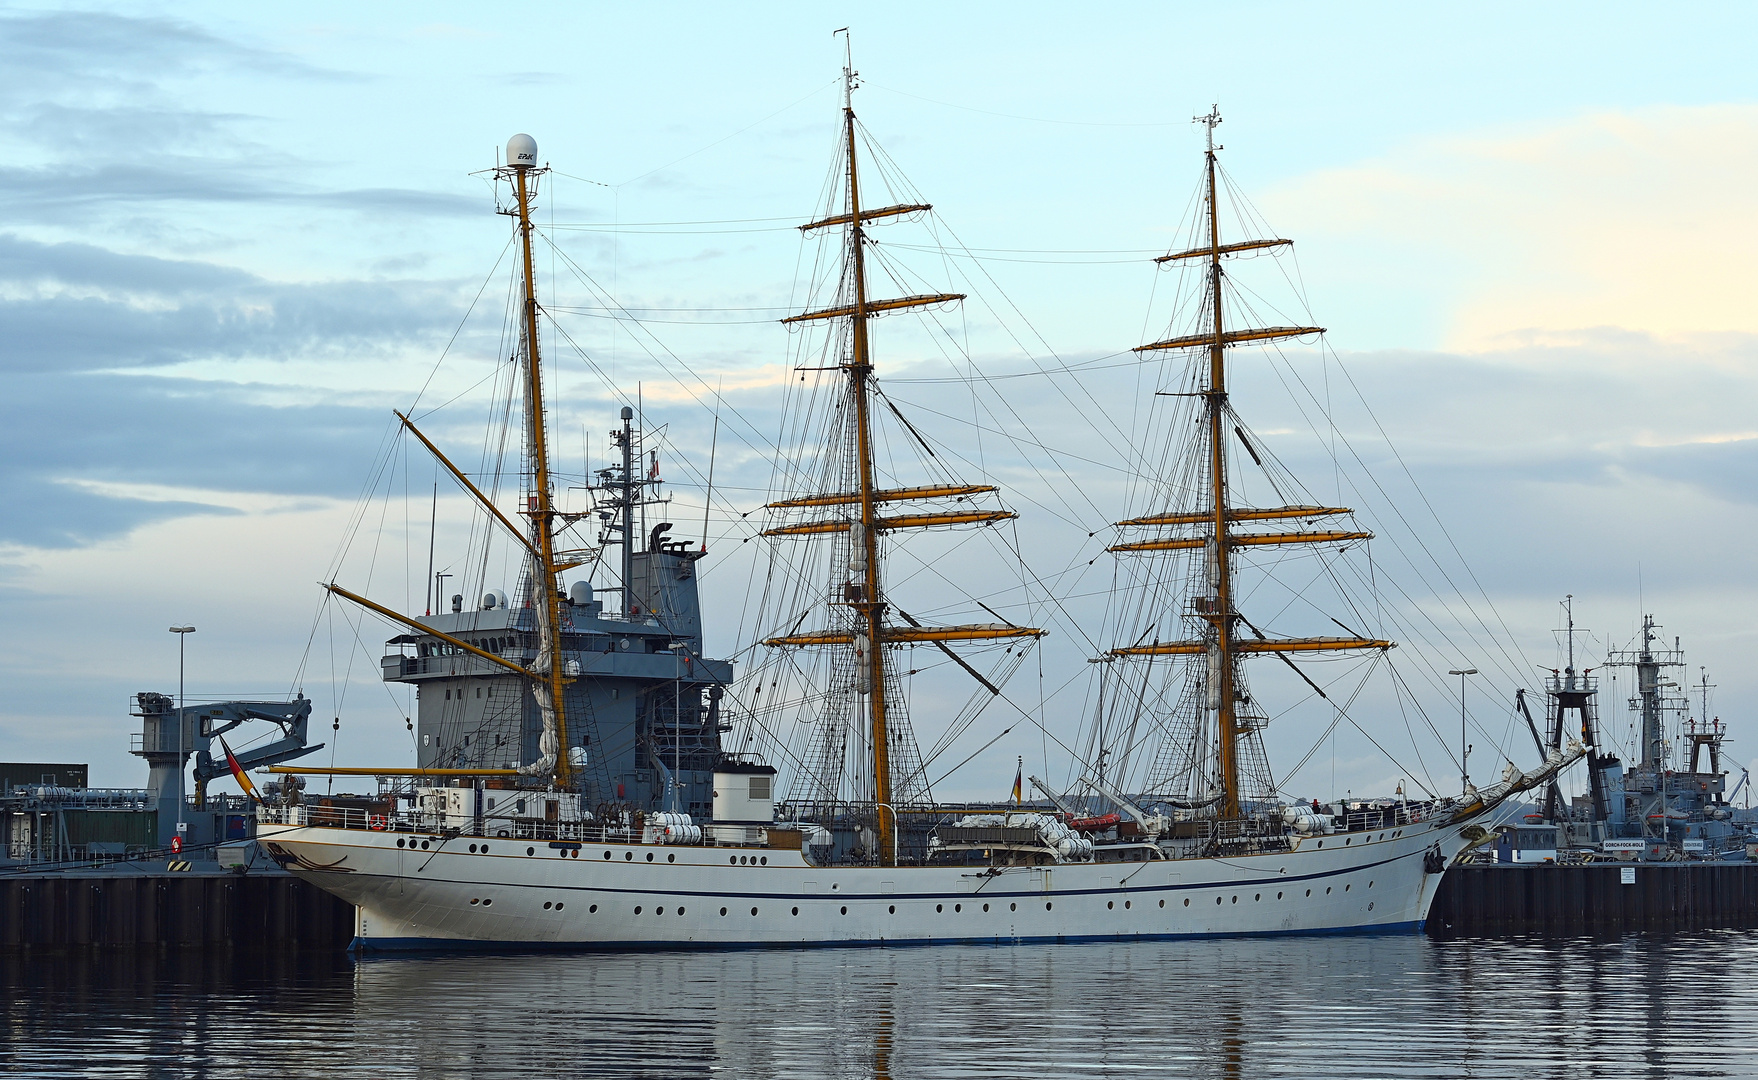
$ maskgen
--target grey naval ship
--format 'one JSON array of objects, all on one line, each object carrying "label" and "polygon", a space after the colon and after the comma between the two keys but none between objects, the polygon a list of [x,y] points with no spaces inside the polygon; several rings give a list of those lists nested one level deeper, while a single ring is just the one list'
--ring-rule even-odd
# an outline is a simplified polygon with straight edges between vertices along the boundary
[{"label": "grey naval ship", "polygon": [[[1221,290],[1223,260],[1287,240],[1222,239],[1211,112],[1198,243],[1161,260],[1191,267],[1201,302],[1190,330],[1137,348],[1182,372],[1170,434],[1183,464],[1142,486],[1143,505],[1110,546],[1145,599],[1104,631],[1113,641],[1093,670],[1154,692],[1111,694],[1106,709],[1150,709],[1141,729],[1166,733],[1144,783],[1123,791],[1116,762],[1088,761],[1071,791],[1031,778],[1045,801],[972,807],[936,803],[911,726],[905,651],[919,645],[970,673],[986,694],[1045,632],[995,615],[992,622],[932,622],[947,602],[919,604],[892,559],[912,537],[997,534],[1017,517],[994,484],[965,482],[882,390],[871,321],[890,312],[957,305],[961,293],[875,296],[872,230],[929,213],[920,197],[878,202],[890,160],[874,153],[876,186],[857,157],[872,143],[855,118],[853,69],[846,70],[838,161],[823,215],[801,228],[831,244],[817,306],[785,321],[802,336],[798,406],[821,410],[779,460],[760,538],[771,562],[750,673],[734,685],[732,664],[706,656],[696,571],[703,545],[670,540],[666,523],[644,524],[653,472],[627,409],[589,512],[560,509],[550,465],[531,212],[546,171],[529,136],[514,136],[494,177],[506,192],[521,258],[516,285],[525,466],[518,515],[507,515],[421,435],[526,566],[514,595],[451,596],[451,612],[410,616],[331,583],[332,594],[401,626],[384,661],[384,678],[418,687],[417,766],[353,770],[379,779],[379,792],[351,800],[302,794],[292,765],[259,816],[258,839],[283,867],[356,905],[356,948],[658,948],[1046,941],[1131,937],[1408,930],[1421,927],[1443,873],[1510,798],[1543,785],[1583,752],[1576,742],[1547,746],[1537,767],[1450,795],[1336,813],[1283,796],[1270,777],[1263,738],[1267,714],[1246,686],[1249,660],[1390,650],[1387,638],[1274,633],[1245,609],[1253,554],[1362,543],[1366,530],[1327,522],[1353,514],[1347,507],[1243,502],[1232,435],[1258,460],[1228,394],[1226,355],[1237,345],[1322,333],[1320,328],[1229,324]],[[798,753],[771,746],[785,777],[752,740],[722,740],[738,729],[808,733]],[[603,525],[599,552],[566,549],[565,530],[587,517]],[[878,423],[895,416],[887,445],[925,450],[902,465],[876,449]],[[621,572],[611,587],[564,574]],[[969,658],[982,649],[1000,667],[980,672]]]}]

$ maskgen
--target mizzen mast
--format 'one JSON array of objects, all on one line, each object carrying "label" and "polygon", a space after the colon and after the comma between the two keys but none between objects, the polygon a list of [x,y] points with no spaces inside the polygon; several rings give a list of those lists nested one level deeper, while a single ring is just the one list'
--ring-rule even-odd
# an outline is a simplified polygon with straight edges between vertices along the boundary
[{"label": "mizzen mast", "polygon": [[525,368],[527,437],[531,460],[533,490],[528,494],[526,510],[532,534],[531,574],[534,593],[530,600],[537,617],[539,652],[532,666],[535,693],[543,719],[538,761],[527,768],[533,773],[552,771],[557,785],[567,787],[572,781],[563,693],[567,682],[560,656],[560,598],[556,584],[558,571],[554,546],[555,517],[548,463],[538,327],[539,309],[535,289],[531,211],[538,176],[549,170],[537,167],[537,145],[531,136],[520,134],[509,141],[507,165],[498,171],[513,182],[517,200],[516,216],[521,245],[523,288],[522,351]]}]

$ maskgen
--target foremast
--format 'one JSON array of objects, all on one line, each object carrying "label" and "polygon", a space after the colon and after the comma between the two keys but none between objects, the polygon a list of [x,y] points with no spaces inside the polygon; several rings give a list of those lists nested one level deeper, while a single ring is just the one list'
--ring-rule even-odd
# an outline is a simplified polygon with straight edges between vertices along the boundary
[{"label": "foremast", "polygon": [[874,367],[868,323],[878,313],[960,301],[964,294],[927,294],[875,301],[868,296],[865,226],[873,221],[931,210],[927,204],[903,204],[868,210],[862,206],[853,93],[859,82],[850,60],[844,66],[843,125],[846,195],[844,212],[801,226],[802,233],[837,226],[843,227],[847,303],[782,319],[788,325],[824,320],[846,319],[850,336],[847,358],[840,366],[847,379],[853,423],[853,491],[816,494],[766,504],[769,510],[808,507],[842,508],[841,515],[764,530],[767,537],[847,534],[849,559],[837,601],[854,613],[853,629],[793,633],[765,640],[767,646],[828,646],[852,648],[855,662],[854,694],[865,702],[875,813],[875,854],[881,865],[894,865],[898,851],[892,768],[892,703],[885,654],[887,644],[960,641],[1040,636],[1040,629],[1007,625],[921,626],[905,615],[908,626],[888,624],[880,534],[907,528],[990,523],[1018,516],[1009,511],[964,511],[882,516],[879,507],[892,502],[964,496],[997,490],[993,485],[943,485],[882,489],[876,478],[872,417]]},{"label": "foremast", "polygon": [[[1323,327],[1291,326],[1227,329],[1223,303],[1224,255],[1292,244],[1287,239],[1261,239],[1222,244],[1219,226],[1215,127],[1222,121],[1217,108],[1194,121],[1205,125],[1205,246],[1156,258],[1157,264],[1199,258],[1207,261],[1205,311],[1211,323],[1207,330],[1135,347],[1135,353],[1202,348],[1208,354],[1207,376],[1200,391],[1206,427],[1207,507],[1198,511],[1161,513],[1117,522],[1118,526],[1195,526],[1200,533],[1113,544],[1110,552],[1139,553],[1203,549],[1206,591],[1193,599],[1191,614],[1205,625],[1200,639],[1139,644],[1110,650],[1110,657],[1204,656],[1205,707],[1215,733],[1215,816],[1225,821],[1242,817],[1240,743],[1252,730],[1240,718],[1240,658],[1254,654],[1392,648],[1393,642],[1363,637],[1270,638],[1246,621],[1235,606],[1234,550],[1243,547],[1370,540],[1368,531],[1334,530],[1273,533],[1233,531],[1234,522],[1313,518],[1353,513],[1349,508],[1312,506],[1245,508],[1231,505],[1226,430],[1232,425],[1226,378],[1226,349],[1238,343],[1262,342],[1324,333]],[[1241,624],[1253,632],[1249,639],[1239,634]]]}]

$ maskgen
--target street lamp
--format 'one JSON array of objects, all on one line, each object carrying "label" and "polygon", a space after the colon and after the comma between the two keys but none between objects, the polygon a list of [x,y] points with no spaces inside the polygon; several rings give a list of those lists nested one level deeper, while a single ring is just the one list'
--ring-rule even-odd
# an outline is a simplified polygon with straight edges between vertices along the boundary
[{"label": "street lamp", "polygon": [[1466,677],[1480,673],[1476,668],[1450,670],[1448,674],[1460,676],[1461,680],[1460,700],[1461,704],[1461,742],[1462,794],[1469,789],[1468,759],[1471,748],[1466,742],[1467,728],[1465,697],[1465,689]]},{"label": "street lamp", "polygon": [[187,764],[185,744],[186,726],[184,711],[184,664],[186,635],[196,631],[194,625],[170,626],[168,631],[179,636],[179,688],[178,703],[179,759],[177,806],[178,815],[176,833],[180,837],[186,832],[185,813],[185,774]]}]

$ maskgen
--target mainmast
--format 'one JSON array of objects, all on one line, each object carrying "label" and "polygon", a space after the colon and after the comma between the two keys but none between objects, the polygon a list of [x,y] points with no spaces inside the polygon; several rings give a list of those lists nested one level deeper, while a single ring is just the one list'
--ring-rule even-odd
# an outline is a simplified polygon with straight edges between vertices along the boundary
[{"label": "mainmast", "polygon": [[[1207,506],[1199,510],[1159,513],[1116,523],[1120,526],[1195,526],[1198,533],[1115,544],[1109,551],[1136,553],[1202,549],[1205,561],[1205,592],[1193,599],[1189,615],[1202,621],[1203,635],[1195,640],[1159,641],[1110,650],[1111,657],[1183,655],[1204,657],[1204,707],[1216,734],[1214,813],[1225,821],[1243,816],[1239,741],[1253,730],[1240,716],[1239,659],[1252,654],[1390,648],[1393,642],[1362,637],[1268,638],[1236,610],[1232,553],[1236,548],[1286,544],[1354,541],[1372,538],[1369,532],[1341,530],[1272,533],[1232,531],[1238,522],[1323,517],[1353,513],[1349,508],[1313,506],[1242,508],[1231,505],[1227,452],[1227,429],[1234,424],[1227,391],[1226,349],[1237,344],[1323,334],[1323,327],[1299,326],[1227,329],[1223,304],[1224,255],[1289,245],[1287,239],[1259,239],[1223,244],[1220,238],[1215,128],[1222,120],[1217,107],[1193,121],[1205,125],[1205,245],[1157,258],[1159,264],[1198,257],[1207,261],[1205,313],[1212,324],[1205,330],[1136,347],[1135,353],[1202,348],[1207,353],[1208,367],[1200,395],[1204,400]],[[1250,627],[1253,636],[1241,639],[1239,626]]]},{"label": "mainmast", "polygon": [[874,301],[868,295],[865,254],[866,226],[873,221],[931,210],[928,204],[902,204],[873,209],[863,209],[857,154],[857,125],[851,97],[859,82],[849,58],[844,64],[843,136],[847,190],[844,212],[801,226],[803,232],[840,225],[844,228],[847,303],[782,319],[786,325],[833,319],[849,319],[849,353],[840,366],[848,381],[854,459],[850,490],[811,495],[769,503],[768,510],[807,507],[843,508],[837,516],[766,529],[767,537],[847,534],[847,573],[833,593],[833,602],[847,608],[854,617],[848,629],[792,633],[764,641],[769,646],[845,645],[854,651],[854,693],[865,705],[875,808],[875,854],[881,865],[893,865],[897,856],[895,791],[892,770],[893,713],[898,706],[892,699],[883,647],[889,644],[973,640],[1041,636],[1042,630],[1009,625],[922,626],[905,614],[906,626],[889,626],[883,586],[881,534],[905,528],[990,523],[1017,517],[1013,512],[966,510],[882,516],[879,507],[897,501],[964,497],[997,490],[993,485],[942,484],[881,490],[876,475],[871,409],[874,367],[868,325],[875,314],[963,300],[963,294],[929,294]]}]

